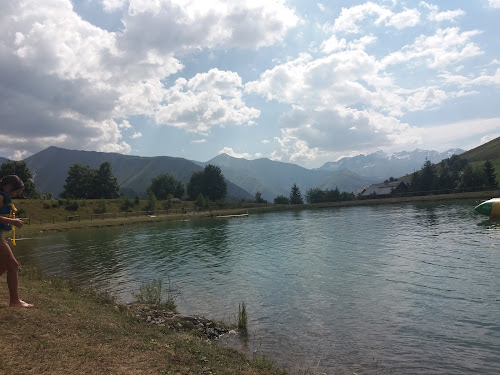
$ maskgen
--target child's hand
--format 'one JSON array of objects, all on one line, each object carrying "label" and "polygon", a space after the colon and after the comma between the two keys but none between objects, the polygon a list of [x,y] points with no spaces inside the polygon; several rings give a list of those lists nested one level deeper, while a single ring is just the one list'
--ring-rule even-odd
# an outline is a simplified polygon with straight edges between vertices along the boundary
[{"label": "child's hand", "polygon": [[24,224],[24,222],[20,219],[12,219],[11,224],[12,225],[17,226],[15,227],[21,228]]}]

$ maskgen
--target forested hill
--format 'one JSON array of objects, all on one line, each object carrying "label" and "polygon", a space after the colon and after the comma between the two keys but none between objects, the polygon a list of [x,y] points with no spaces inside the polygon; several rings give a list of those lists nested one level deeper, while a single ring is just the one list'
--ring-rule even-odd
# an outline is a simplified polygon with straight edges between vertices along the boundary
[{"label": "forested hill", "polygon": [[[103,162],[111,162],[113,173],[117,178],[123,191],[143,194],[151,183],[152,179],[160,174],[167,173],[187,185],[192,173],[203,168],[187,159],[164,156],[152,157],[144,157],[112,153],[70,150],[56,147],[50,147],[25,159],[26,164],[33,174],[37,190],[42,193],[49,192],[58,196],[62,191],[69,167],[75,163],[80,163],[94,169],[98,169]],[[228,200],[252,200],[253,196],[228,180]]]}]

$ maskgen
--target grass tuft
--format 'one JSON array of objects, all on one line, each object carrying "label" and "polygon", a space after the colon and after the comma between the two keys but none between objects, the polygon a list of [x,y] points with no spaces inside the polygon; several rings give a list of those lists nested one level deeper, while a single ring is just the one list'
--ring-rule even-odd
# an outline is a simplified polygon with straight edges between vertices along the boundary
[{"label": "grass tuft", "polygon": [[[163,284],[161,279],[156,279],[152,280],[150,284],[142,284],[138,293],[133,293],[134,297],[136,298],[137,302],[147,304],[158,306],[161,306],[168,310],[175,311],[177,306],[176,305],[176,299],[178,294],[177,290],[173,288],[169,276],[168,279],[168,286],[164,294],[163,288]],[[162,297],[165,293],[165,300],[164,303]]]},{"label": "grass tuft", "polygon": [[242,335],[247,336],[248,334],[248,317],[246,309],[246,305],[243,301],[239,306],[238,311],[238,329]]}]

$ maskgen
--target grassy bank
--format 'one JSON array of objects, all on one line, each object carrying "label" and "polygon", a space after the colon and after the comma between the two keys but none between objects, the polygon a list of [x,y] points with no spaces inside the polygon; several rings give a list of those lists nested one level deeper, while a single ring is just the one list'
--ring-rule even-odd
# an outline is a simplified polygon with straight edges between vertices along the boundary
[{"label": "grassy bank", "polygon": [[204,374],[285,374],[284,370],[275,368],[265,359],[250,361],[238,352],[222,346],[193,330],[176,331],[169,327],[149,324],[139,319],[123,306],[117,305],[107,297],[83,290],[62,281],[45,279],[34,270],[22,270],[20,277],[20,293],[25,300],[35,304],[34,309],[19,309],[7,307],[5,275],[2,279],[2,292],[3,300],[0,304],[1,333],[0,338],[0,374]]},{"label": "grassy bank", "polygon": [[[479,201],[500,196],[500,190],[492,191],[437,195],[398,197],[390,198],[361,200],[304,205],[281,205],[246,203],[236,203],[221,205],[214,205],[211,210],[194,211],[192,202],[185,202],[177,203],[168,210],[164,209],[166,202],[158,202],[158,206],[164,208],[147,213],[146,208],[147,202],[141,201],[127,213],[122,210],[123,200],[108,200],[104,202],[97,200],[76,201],[79,209],[72,211],[68,211],[66,206],[55,201],[35,200],[14,200],[15,204],[21,212],[21,217],[30,217],[30,224],[25,226],[16,232],[17,238],[28,237],[46,232],[97,227],[135,225],[140,225],[158,221],[195,220],[205,218],[212,218],[219,215],[273,211],[334,207],[369,205],[398,204],[409,202],[444,201],[458,199],[475,199]],[[106,212],[102,214],[94,214],[103,208],[104,203]]]}]

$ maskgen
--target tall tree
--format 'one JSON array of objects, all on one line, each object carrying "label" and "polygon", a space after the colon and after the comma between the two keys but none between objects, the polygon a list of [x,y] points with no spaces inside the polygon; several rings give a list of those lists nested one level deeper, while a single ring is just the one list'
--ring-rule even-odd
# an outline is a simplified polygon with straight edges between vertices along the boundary
[{"label": "tall tree", "polygon": [[73,163],[68,170],[67,177],[61,195],[62,198],[85,199],[90,198],[93,192],[92,187],[92,183],[94,179],[95,171],[84,165],[80,163]]},{"label": "tall tree", "polygon": [[105,162],[100,165],[99,169],[95,172],[93,177],[93,181],[91,185],[91,191],[90,198],[97,199],[111,199],[118,198],[120,194],[119,193],[120,187],[118,183],[117,178],[113,175],[112,171],[112,167],[110,162]]},{"label": "tall tree", "polygon": [[413,173],[410,185],[410,190],[421,194],[425,194],[432,191],[435,187],[437,180],[434,166],[427,158],[423,165],[421,170]]},{"label": "tall tree", "polygon": [[319,188],[311,188],[306,191],[306,199],[307,203],[311,204],[314,203],[318,203],[325,202],[326,192],[322,190]]},{"label": "tall tree", "polygon": [[203,182],[204,172],[202,169],[201,171],[197,171],[192,174],[190,179],[187,185],[187,192],[188,196],[192,199],[196,199],[200,194],[203,194]]},{"label": "tall tree", "polygon": [[299,189],[296,185],[295,183],[291,188],[290,194],[290,198],[289,200],[290,204],[302,204],[304,203]]},{"label": "tall tree", "polygon": [[267,203],[267,200],[264,200],[262,197],[262,193],[259,191],[257,191],[255,195],[255,202],[258,203]]},{"label": "tall tree", "polygon": [[208,197],[212,201],[222,200],[226,197],[227,191],[227,184],[220,168],[220,167],[209,164],[204,169],[204,196]]},{"label": "tall tree", "polygon": [[161,174],[153,178],[151,185],[149,187],[158,199],[163,200],[168,199],[168,196],[171,195],[177,198],[181,199],[184,193],[184,187],[183,183],[167,173]]},{"label": "tall tree", "polygon": [[467,164],[467,160],[461,158],[457,155],[453,155],[452,157],[445,159],[440,163],[441,167],[439,174],[437,178],[438,184],[440,190],[446,190],[451,191],[459,186],[461,177],[461,173]]},{"label": "tall tree", "polygon": [[425,191],[431,191],[434,189],[435,181],[435,170],[433,164],[429,161],[431,160],[426,159],[422,168],[421,173],[421,178],[422,190]]},{"label": "tall tree", "polygon": [[341,193],[337,186],[332,190],[327,190],[325,193],[325,201],[329,202],[333,202],[340,201],[341,199]]},{"label": "tall tree", "polygon": [[462,177],[461,187],[462,187],[468,190],[479,190],[486,186],[487,182],[487,177],[483,169],[479,168],[475,168],[468,164],[464,170]]},{"label": "tall tree", "polygon": [[194,199],[201,193],[207,198],[213,201],[222,200],[226,197],[227,191],[227,184],[219,166],[209,165],[205,166],[204,170],[193,173],[187,187],[187,191],[190,198]]},{"label": "tall tree", "polygon": [[495,170],[491,161],[490,160],[486,160],[484,164],[484,171],[486,175],[487,182],[487,186],[490,187],[497,187],[498,185],[496,179],[496,177]]},{"label": "tall tree", "polygon": [[39,198],[39,194],[35,188],[35,184],[33,180],[33,176],[31,172],[24,161],[7,161],[1,165],[0,170],[0,178],[9,175],[16,175],[23,181],[24,185],[24,192],[28,198]]}]

